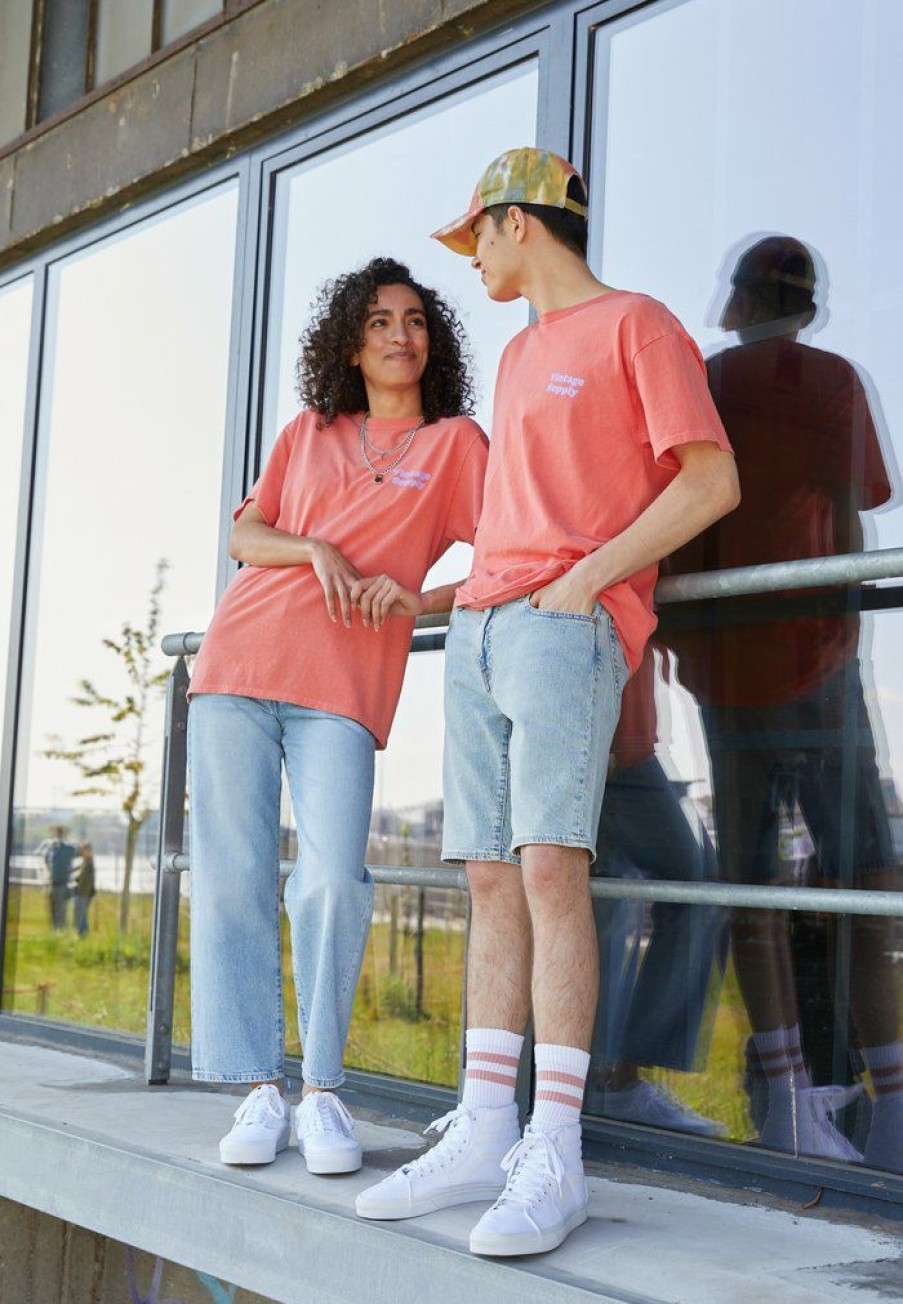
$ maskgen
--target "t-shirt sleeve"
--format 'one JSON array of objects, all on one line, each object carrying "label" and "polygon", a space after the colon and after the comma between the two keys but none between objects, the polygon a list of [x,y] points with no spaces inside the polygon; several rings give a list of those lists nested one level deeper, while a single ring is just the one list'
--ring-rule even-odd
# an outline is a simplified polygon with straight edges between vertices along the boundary
[{"label": "t-shirt sleeve", "polygon": [[473,543],[482,506],[483,486],[488,456],[488,440],[479,427],[462,461],[456,483],[451,496],[443,532],[442,552],[454,542]]},{"label": "t-shirt sleeve", "polygon": [[644,413],[646,428],[656,462],[669,469],[679,470],[679,463],[672,450],[677,445],[697,441],[712,441],[726,451],[733,451],[709,390],[704,360],[696,345],[684,331],[676,329],[663,334],[640,349],[632,361],[637,394]]},{"label": "t-shirt sleeve", "polygon": [[[822,465],[828,467],[838,487],[846,491],[851,485],[855,493],[859,510],[871,510],[888,502],[892,495],[892,485],[884,457],[868,390],[857,370],[852,364],[845,361],[841,381],[832,392],[822,392],[824,437],[821,453]],[[883,421],[879,409],[878,422]]]},{"label": "t-shirt sleeve", "polygon": [[274,526],[279,516],[282,490],[295,436],[297,421],[293,421],[283,429],[277,439],[264,469],[242,502],[232,515],[236,521],[248,503],[253,501],[269,526]]}]

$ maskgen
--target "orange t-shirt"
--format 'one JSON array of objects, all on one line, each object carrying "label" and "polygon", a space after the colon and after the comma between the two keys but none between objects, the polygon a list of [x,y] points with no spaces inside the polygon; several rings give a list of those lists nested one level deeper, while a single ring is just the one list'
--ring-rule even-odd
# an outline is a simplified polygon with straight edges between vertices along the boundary
[{"label": "orange t-shirt", "polygon": [[[872,510],[890,500],[892,489],[866,387],[848,359],[783,337],[730,348],[711,357],[707,364],[712,395],[735,449],[743,494],[742,503],[669,560],[672,574],[823,557],[862,549],[859,512]],[[696,629],[676,630],[669,640],[679,657],[679,679],[701,702],[746,707],[767,706],[806,698],[857,654],[860,621],[856,615],[781,615],[781,606],[805,596],[799,591],[785,595],[756,596],[742,600],[742,622],[704,620]]]},{"label": "orange t-shirt", "polygon": [[[472,542],[479,517],[488,444],[478,424],[466,417],[442,419],[420,429],[402,463],[379,485],[362,461],[359,438],[361,414],[339,416],[332,425],[318,430],[316,412],[303,411],[281,431],[266,467],[239,510],[253,499],[268,525],[302,537],[322,538],[335,546],[364,576],[386,572],[408,588],[418,592],[429,568],[455,541]],[[191,681],[191,693],[221,693],[283,701],[348,717],[364,725],[384,748],[400,694],[413,626],[411,618],[391,617],[379,631],[364,627],[357,611],[350,629],[329,619],[321,586],[310,565],[241,568],[223,595],[204,638]],[[391,448],[411,425],[410,420],[369,419],[367,429],[375,444]]]},{"label": "orange t-shirt", "polygon": [[[456,596],[457,605],[482,608],[509,601],[554,581],[579,560],[625,530],[666,487],[680,468],[672,448],[693,441],[711,441],[729,452],[730,445],[708,390],[703,356],[677,320],[662,304],[647,296],[623,291],[611,291],[575,307],[546,313],[516,336],[505,350],[499,368],[482,520],[476,544],[473,571]],[[612,616],[631,672],[639,666],[646,641],[656,624],[651,602],[658,569],[654,564],[597,595]]]}]

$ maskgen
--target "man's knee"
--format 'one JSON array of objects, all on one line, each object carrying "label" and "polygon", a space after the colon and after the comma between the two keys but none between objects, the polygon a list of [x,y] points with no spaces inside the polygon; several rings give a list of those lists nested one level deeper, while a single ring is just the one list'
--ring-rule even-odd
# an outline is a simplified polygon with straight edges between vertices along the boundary
[{"label": "man's knee", "polygon": [[520,869],[514,865],[491,862],[468,862],[466,872],[473,907],[489,914],[508,912],[518,903],[523,901],[523,883]]},{"label": "man's knee", "polygon": [[589,852],[581,848],[537,844],[522,848],[523,880],[526,896],[532,907],[542,908],[547,905],[560,910],[570,900],[588,898],[589,862]]}]

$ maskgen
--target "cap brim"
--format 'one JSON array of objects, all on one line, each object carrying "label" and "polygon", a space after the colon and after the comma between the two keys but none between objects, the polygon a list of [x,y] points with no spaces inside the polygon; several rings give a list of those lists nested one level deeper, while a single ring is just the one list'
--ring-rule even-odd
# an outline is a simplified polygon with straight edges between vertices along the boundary
[{"label": "cap brim", "polygon": [[439,241],[452,251],[465,256],[473,257],[476,252],[476,238],[472,229],[473,224],[484,209],[484,205],[480,204],[472,208],[463,216],[433,232],[430,237]]}]

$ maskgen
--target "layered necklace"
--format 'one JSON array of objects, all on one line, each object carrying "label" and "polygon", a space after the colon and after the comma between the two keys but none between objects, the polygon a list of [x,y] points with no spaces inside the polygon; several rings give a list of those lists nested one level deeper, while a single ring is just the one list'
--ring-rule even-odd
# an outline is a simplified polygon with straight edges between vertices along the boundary
[{"label": "layered necklace", "polygon": [[[368,437],[366,428],[370,412],[365,412],[360,429],[360,446],[364,464],[373,475],[375,483],[382,483],[385,478],[401,461],[409,449],[417,433],[425,424],[425,418],[421,417],[417,424],[403,435],[400,442],[387,450],[379,447]],[[373,465],[369,453],[371,452],[379,458],[395,457],[389,464],[379,468]]]}]

